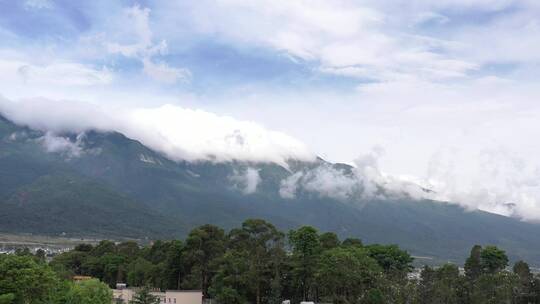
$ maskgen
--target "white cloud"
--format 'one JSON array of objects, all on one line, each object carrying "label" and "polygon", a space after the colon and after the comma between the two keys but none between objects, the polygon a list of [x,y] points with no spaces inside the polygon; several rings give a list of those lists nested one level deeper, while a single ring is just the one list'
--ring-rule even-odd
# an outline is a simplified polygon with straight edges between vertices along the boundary
[{"label": "white cloud", "polygon": [[298,189],[298,185],[301,178],[303,177],[304,173],[302,172],[296,172],[280,182],[280,187],[279,192],[280,196],[284,198],[291,199],[296,197],[296,193]]},{"label": "white cloud", "polygon": [[113,79],[112,73],[106,68],[97,69],[91,66],[70,62],[56,62],[40,65],[26,61],[14,60],[6,60],[0,59],[0,80],[12,84],[10,85],[18,84],[30,86],[38,85],[67,86],[82,86],[105,85],[111,83]]},{"label": "white cloud", "polygon": [[251,194],[256,193],[257,187],[261,180],[258,169],[249,167],[242,172],[235,171],[229,178],[235,185],[237,188],[241,189],[244,194]]},{"label": "white cloud", "polygon": [[[203,0],[190,6],[192,26],[201,33],[215,35],[242,45],[248,44],[262,46],[287,53],[320,66],[318,70],[328,73],[355,76],[350,70],[362,70],[361,77],[368,77],[381,81],[393,80],[397,77],[417,78],[431,80],[460,78],[477,69],[478,65],[464,56],[456,56],[449,52],[449,46],[455,48],[457,44],[450,39],[440,39],[434,48],[435,39],[413,33],[403,24],[395,25],[395,15],[385,11],[386,7],[381,7],[368,2],[363,5],[348,1],[288,1],[234,1],[222,1],[211,5]],[[431,11],[429,16],[424,13],[423,20],[428,17],[443,22],[443,16]],[[409,18],[410,23],[418,22],[418,13]]]},{"label": "white cloud", "polygon": [[25,8],[30,9],[50,9],[54,7],[54,3],[50,0],[26,0],[24,4]]},{"label": "white cloud", "polygon": [[165,63],[161,62],[155,63],[146,58],[142,60],[144,66],[143,71],[148,75],[154,79],[160,81],[164,83],[175,83],[178,81],[188,81],[191,77],[191,73],[188,69],[180,68],[174,68],[169,66]]},{"label": "white cloud", "polygon": [[0,111],[14,121],[34,128],[59,134],[66,131],[79,133],[91,129],[106,131],[118,131],[131,138],[138,140],[153,149],[163,153],[173,160],[207,160],[219,162],[235,160],[273,162],[286,166],[286,160],[290,159],[313,160],[314,156],[303,143],[285,134],[267,129],[254,122],[237,120],[231,117],[221,116],[202,110],[197,110],[168,105],[155,108],[138,108],[128,109],[100,108],[86,103],[70,101],[53,101],[45,99],[28,99],[16,102],[0,99]]},{"label": "white cloud", "polygon": [[314,193],[321,197],[326,197],[354,203],[359,207],[368,200],[379,199],[385,200],[390,199],[409,198],[418,199],[427,198],[427,194],[419,184],[404,178],[392,176],[384,173],[379,170],[378,159],[383,152],[382,148],[376,146],[371,153],[363,155],[356,159],[353,166],[348,170],[323,163],[316,167],[305,171],[296,172],[287,178],[281,181],[281,186],[279,192],[282,197],[289,199],[296,197],[297,193],[301,192],[308,193]]},{"label": "white cloud", "polygon": [[165,62],[157,62],[154,57],[167,54],[167,43],[164,39],[158,43],[154,43],[154,36],[149,24],[150,10],[136,5],[124,10],[124,14],[121,19],[121,23],[126,23],[132,25],[126,27],[125,24],[116,25],[122,28],[127,28],[127,30],[121,31],[115,38],[124,42],[106,42],[106,48],[111,53],[117,53],[127,57],[135,58],[139,60],[143,63],[143,72],[153,79],[161,82],[170,84],[190,79],[191,73],[188,69],[171,67]]},{"label": "white cloud", "polygon": [[47,152],[54,153],[59,153],[64,154],[69,158],[67,159],[78,157],[83,153],[83,149],[81,146],[80,138],[77,138],[77,142],[72,142],[69,138],[61,136],[57,136],[50,132],[46,132],[45,135],[36,140],[41,143]]},{"label": "white cloud", "polygon": [[414,21],[415,24],[420,25],[431,22],[433,22],[441,24],[447,23],[451,20],[448,17],[438,13],[432,12],[422,12],[417,15],[417,17]]},{"label": "white cloud", "polygon": [[471,210],[479,209],[507,216],[512,216],[531,221],[540,221],[540,166],[524,159],[507,149],[500,147],[496,149],[481,150],[472,157],[477,159],[469,165],[469,170],[474,171],[464,181],[462,177],[460,160],[464,157],[459,149],[441,150],[431,158],[429,171],[425,182],[428,187],[433,190],[432,197],[434,199],[458,203]]},{"label": "white cloud", "polygon": [[128,127],[123,129],[124,133],[133,138],[144,138],[143,142],[150,147],[163,152],[173,159],[185,159],[189,160],[206,159],[221,161],[237,159],[249,161],[270,161],[285,165],[285,161],[289,158],[305,159],[313,159],[313,155],[304,144],[289,136],[282,133],[268,130],[254,122],[246,121],[239,121],[231,117],[221,116],[201,110],[195,110],[169,105],[152,109],[146,108],[132,110],[127,118]]}]

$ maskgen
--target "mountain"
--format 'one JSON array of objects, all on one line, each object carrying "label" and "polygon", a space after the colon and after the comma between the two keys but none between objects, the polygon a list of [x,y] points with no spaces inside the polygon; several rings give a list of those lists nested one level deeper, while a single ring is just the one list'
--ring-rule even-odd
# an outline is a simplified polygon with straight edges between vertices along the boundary
[{"label": "mountain", "polygon": [[[360,237],[364,242],[396,243],[416,255],[431,258],[422,262],[449,260],[460,262],[474,244],[492,244],[505,248],[513,259],[523,259],[540,266],[540,226],[481,211],[470,212],[454,204],[424,200],[414,200],[405,196],[369,199],[354,195],[345,199],[304,188],[298,188],[293,196],[287,197],[281,193],[284,181],[294,181],[322,169],[340,173],[345,177],[352,174],[352,167],[342,164],[331,164],[321,159],[311,162],[289,160],[287,165],[233,161],[229,162],[187,161],[173,162],[163,155],[119,133],[90,131],[80,134],[53,135],[17,125],[0,115],[0,231],[5,232],[85,236],[148,238],[163,238],[182,237],[196,225],[210,223],[230,228],[251,217],[265,218],[284,230],[305,224],[315,226],[322,231],[334,231],[342,237]],[[385,190],[382,185],[375,190],[383,194]]]}]

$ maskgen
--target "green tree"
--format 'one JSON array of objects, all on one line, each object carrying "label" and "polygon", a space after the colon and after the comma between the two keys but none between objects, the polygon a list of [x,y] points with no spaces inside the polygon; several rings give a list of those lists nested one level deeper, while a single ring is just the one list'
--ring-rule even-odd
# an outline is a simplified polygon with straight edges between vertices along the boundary
[{"label": "green tree", "polygon": [[14,303],[15,298],[15,294],[11,293],[6,293],[8,294],[0,294],[0,304],[10,304]]},{"label": "green tree", "polygon": [[529,265],[523,261],[517,261],[513,267],[513,271],[518,277],[519,282],[516,296],[516,303],[523,303],[525,304],[530,303],[534,303],[535,299],[535,293],[534,286],[535,282],[533,274],[531,273]]},{"label": "green tree", "polygon": [[368,293],[368,291],[377,288],[382,276],[382,268],[378,265],[377,261],[370,257],[365,249],[357,247],[338,247],[324,252],[321,256],[319,267],[317,273],[317,278],[321,293],[321,300],[325,301],[329,301],[337,304],[342,303],[360,303],[363,297],[374,298],[379,298],[378,292]]},{"label": "green tree", "polygon": [[481,255],[482,251],[482,247],[479,245],[474,245],[471,250],[470,255],[467,259],[464,266],[466,276],[469,280],[474,281],[482,274]]},{"label": "green tree", "polygon": [[519,283],[516,275],[506,271],[502,271],[494,273],[487,273],[483,274],[478,278],[473,286],[472,292],[470,298],[469,303],[474,304],[496,304],[513,303],[516,297],[515,292]]},{"label": "green tree", "polygon": [[67,279],[75,275],[80,275],[85,274],[83,268],[83,264],[85,264],[89,256],[87,252],[82,252],[74,250],[72,251],[66,252],[58,255],[54,257],[50,264],[51,266],[56,272],[61,273],[63,278]]},{"label": "green tree", "polygon": [[46,254],[44,250],[40,248],[36,251],[35,256],[38,261],[43,263],[46,262]]},{"label": "green tree", "polygon": [[289,232],[289,242],[292,248],[292,262],[294,278],[300,289],[302,300],[314,300],[315,294],[314,295],[315,274],[318,264],[319,257],[322,250],[317,230],[310,226],[305,226]]},{"label": "green tree", "polygon": [[139,246],[136,242],[132,241],[126,241],[128,242],[123,242],[117,245],[116,246],[116,250],[117,254],[123,256],[128,259],[133,259],[139,256],[140,247]]},{"label": "green tree", "polygon": [[70,290],[68,292],[66,298],[66,304],[110,304],[112,300],[112,292],[107,285],[103,283],[96,279],[91,279],[93,280],[88,280],[77,283],[73,283]]},{"label": "green tree", "polygon": [[247,303],[248,282],[247,274],[249,270],[249,265],[245,262],[248,258],[246,251],[232,250],[228,250],[221,259],[220,266],[216,275],[213,280],[208,293],[220,303],[235,304],[240,304]]},{"label": "green tree", "polygon": [[421,303],[432,304],[443,303],[447,304],[460,303],[465,303],[465,295],[464,288],[465,284],[464,279],[460,276],[458,267],[453,264],[445,264],[435,270],[429,267],[424,267],[421,273],[421,279],[419,287],[420,296],[419,301]]},{"label": "green tree", "polygon": [[[274,263],[281,260],[280,257],[284,256],[283,241],[284,235],[275,228],[272,224],[260,219],[250,219],[245,221],[240,229],[233,229],[229,235],[229,242],[232,253],[228,256],[233,260],[237,260],[240,256],[248,267],[242,275],[241,281],[243,281],[245,286],[245,290],[240,291],[241,295],[245,291],[245,298],[258,304],[261,304],[263,298],[267,298],[271,289],[270,283],[274,274]],[[231,285],[217,283],[223,287],[227,287]],[[218,279],[222,280],[225,276],[221,275]],[[226,276],[228,271],[223,272]]]},{"label": "green tree", "polygon": [[165,267],[163,273],[165,280],[165,284],[166,288],[171,289],[180,289],[184,274],[184,270],[183,255],[184,246],[182,242],[178,240],[174,240],[169,242],[167,247],[166,254],[166,258],[164,262]]},{"label": "green tree", "polygon": [[202,290],[205,297],[208,297],[208,289],[213,276],[217,273],[218,259],[223,256],[226,248],[226,241],[225,232],[221,228],[211,225],[205,225],[192,230],[188,236],[184,250],[183,257],[188,265],[188,274],[183,285],[189,288],[197,288]]},{"label": "green tree", "polygon": [[86,244],[82,243],[84,244],[80,244],[76,246],[75,245],[74,251],[85,252],[91,252],[93,248],[94,247],[90,244]]},{"label": "green tree", "polygon": [[100,257],[108,253],[108,254],[112,254],[116,253],[116,246],[114,242],[106,240],[103,240],[90,251],[90,254],[97,257]]},{"label": "green tree", "polygon": [[151,292],[150,288],[148,286],[144,286],[134,295],[132,300],[128,303],[131,304],[158,304],[160,303],[160,299],[156,296],[152,295]]},{"label": "green tree", "polygon": [[500,249],[495,246],[486,246],[481,252],[480,257],[481,255],[481,264],[483,271],[489,273],[493,274],[502,270],[507,266],[509,261],[505,251]]},{"label": "green tree", "polygon": [[15,304],[44,303],[52,303],[57,296],[56,291],[57,293],[60,283],[56,275],[48,265],[41,263],[37,263],[35,259],[31,256],[24,255],[20,256],[14,255],[0,255],[0,295],[3,295],[3,301],[7,301],[12,297],[11,301]]},{"label": "green tree", "polygon": [[99,264],[102,268],[102,274],[99,278],[113,288],[119,281],[123,283],[125,276],[126,278],[124,265],[126,262],[126,258],[120,255],[113,253],[107,253],[99,258]]},{"label": "green tree", "polygon": [[406,277],[407,273],[413,269],[412,265],[413,259],[407,251],[402,250],[396,245],[385,245],[374,244],[365,247],[370,257],[376,260],[378,264],[382,267],[385,273],[389,276],[396,279],[402,279]]},{"label": "green tree", "polygon": [[338,237],[335,233],[331,232],[325,232],[320,235],[319,238],[322,249],[325,250],[331,249],[340,246],[340,242]]},{"label": "green tree", "polygon": [[127,267],[127,284],[130,286],[145,286],[151,282],[151,275],[153,266],[152,263],[141,257],[140,257],[130,263]]},{"label": "green tree", "polygon": [[353,246],[362,247],[363,245],[362,241],[360,239],[356,238],[346,238],[342,243],[341,245],[345,247]]},{"label": "green tree", "polygon": [[152,286],[161,289],[179,289],[182,281],[184,272],[183,269],[182,258],[183,246],[182,242],[178,240],[168,241],[160,241],[158,240],[149,247],[143,249],[139,255],[154,265],[150,273],[150,280]]}]

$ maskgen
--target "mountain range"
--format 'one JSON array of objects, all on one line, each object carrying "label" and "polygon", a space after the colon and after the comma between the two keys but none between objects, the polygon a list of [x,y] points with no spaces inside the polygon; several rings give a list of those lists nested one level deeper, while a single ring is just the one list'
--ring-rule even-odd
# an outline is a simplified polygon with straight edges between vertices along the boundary
[{"label": "mountain range", "polygon": [[[18,125],[0,115],[0,228],[1,232],[96,237],[150,239],[184,237],[194,226],[209,223],[229,228],[239,225],[246,218],[264,218],[284,230],[310,224],[323,231],[332,231],[343,237],[357,237],[368,243],[393,243],[407,249],[421,261],[448,261],[462,262],[474,244],[493,244],[505,249],[513,260],[524,259],[535,265],[540,265],[540,225],[481,211],[468,211],[455,204],[414,198],[407,195],[384,195],[389,190],[380,184],[374,191],[380,194],[369,197],[361,194],[368,189],[350,187],[343,190],[346,194],[324,192],[323,185],[312,181],[317,172],[326,172],[331,179],[337,171],[339,179],[350,177],[354,168],[344,164],[333,164],[319,158],[313,161],[290,160],[285,164],[237,161],[219,162],[210,160],[200,161],[174,161],[136,141],[116,132],[89,131],[82,133],[54,134]],[[299,185],[311,178],[310,184]],[[419,187],[418,191],[430,191]]]}]

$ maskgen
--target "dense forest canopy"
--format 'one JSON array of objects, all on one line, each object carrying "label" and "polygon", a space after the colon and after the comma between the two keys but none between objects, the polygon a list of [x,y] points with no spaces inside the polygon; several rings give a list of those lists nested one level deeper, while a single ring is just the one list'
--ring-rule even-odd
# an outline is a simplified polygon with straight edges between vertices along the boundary
[{"label": "dense forest canopy", "polygon": [[[341,240],[332,232],[322,233],[309,225],[284,233],[268,222],[258,219],[248,219],[239,227],[227,232],[217,226],[204,225],[192,230],[186,240],[158,241],[143,247],[134,242],[116,243],[102,240],[98,245],[81,244],[70,251],[57,255],[51,262],[46,262],[43,252],[32,253],[23,250],[11,255],[0,255],[0,303],[67,303],[110,303],[111,293],[108,287],[112,288],[118,283],[125,283],[133,287],[143,287],[138,297],[143,299],[150,288],[166,289],[201,289],[204,296],[223,304],[264,303],[275,304],[289,298],[293,303],[304,301],[327,303],[540,303],[540,277],[534,275],[525,261],[518,261],[510,270],[508,257],[503,250],[494,246],[474,246],[462,270],[455,264],[446,264],[435,267],[424,266],[418,277],[413,275],[412,256],[395,245],[363,244],[361,240],[352,238]],[[95,279],[81,283],[71,283],[73,275],[91,276]]]}]

